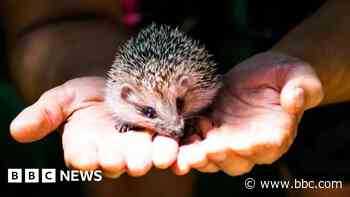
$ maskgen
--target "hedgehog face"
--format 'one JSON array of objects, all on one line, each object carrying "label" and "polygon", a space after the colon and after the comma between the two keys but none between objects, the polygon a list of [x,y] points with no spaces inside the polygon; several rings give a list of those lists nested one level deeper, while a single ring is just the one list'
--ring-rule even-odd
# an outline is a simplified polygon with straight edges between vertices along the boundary
[{"label": "hedgehog face", "polygon": [[179,138],[183,136],[184,134],[185,121],[210,104],[215,96],[218,89],[208,89],[204,91],[195,87],[198,85],[196,77],[189,75],[182,74],[173,77],[169,82],[160,86],[155,86],[153,87],[145,84],[137,85],[131,82],[126,82],[121,85],[112,86],[116,84],[111,83],[109,88],[107,90],[107,100],[117,119],[123,123],[135,128],[145,128],[156,132],[159,134]]},{"label": "hedgehog face", "polygon": [[[109,102],[115,106],[115,115],[118,120],[131,126],[137,128],[145,128],[156,132],[162,135],[174,137],[178,138],[184,136],[184,127],[185,123],[184,112],[184,97],[185,91],[178,91],[179,89],[174,87],[163,91],[156,89],[152,89],[138,88],[130,84],[124,84],[117,93],[119,92],[119,98],[114,98],[117,100]],[[118,107],[119,102],[121,105]]]}]

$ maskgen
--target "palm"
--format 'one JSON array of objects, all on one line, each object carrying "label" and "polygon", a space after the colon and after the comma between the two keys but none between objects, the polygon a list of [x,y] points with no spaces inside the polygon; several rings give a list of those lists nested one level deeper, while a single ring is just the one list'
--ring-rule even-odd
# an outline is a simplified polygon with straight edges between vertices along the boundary
[{"label": "palm", "polygon": [[[97,152],[100,148],[102,139],[106,139],[111,136],[114,128],[113,121],[110,116],[108,111],[102,102],[94,102],[85,107],[75,111],[69,118],[64,125],[63,137],[62,141],[65,152],[65,156],[71,158],[65,158],[74,163],[70,163],[75,167],[84,168],[96,168],[98,163],[89,163],[90,158],[96,157]],[[81,158],[79,159],[72,159],[74,158]]]},{"label": "palm", "polygon": [[[213,115],[214,119],[219,123],[221,128],[226,128],[222,129],[229,132],[233,139],[240,139],[232,143],[241,143],[232,146],[238,146],[240,154],[244,155],[259,154],[250,150],[255,150],[260,146],[264,146],[262,148],[270,146],[279,146],[284,148],[283,152],[285,152],[292,142],[295,136],[295,128],[293,128],[296,124],[297,119],[295,115],[285,112],[280,104],[280,91],[264,85],[267,84],[239,84],[239,83],[223,90],[219,96],[217,101],[214,107],[215,111]],[[265,155],[266,161],[271,159]],[[260,158],[263,155],[255,155]],[[273,157],[274,155],[269,156]]]},{"label": "palm", "polygon": [[[304,100],[304,93],[298,88],[300,83],[299,77],[303,79],[313,80],[311,85],[320,83],[309,70],[309,66],[300,61],[299,62],[294,59],[286,59],[284,56],[271,54],[263,54],[251,58],[238,65],[224,76],[224,86],[212,108],[213,108],[212,118],[214,123],[217,124],[215,128],[207,131],[205,142],[209,156],[216,155],[225,151],[227,155],[237,155],[222,163],[217,163],[216,159],[211,159],[215,162],[229,173],[234,175],[241,174],[250,170],[253,164],[261,164],[273,162],[286,152],[295,138],[298,122],[308,104]],[[234,162],[238,160],[237,156],[243,159],[241,163],[244,163],[245,167],[240,170],[234,169]],[[319,94],[312,105],[317,104],[321,98]],[[293,75],[295,80],[287,80]],[[294,77],[294,73],[298,73]],[[306,75],[308,78],[302,77]]]},{"label": "palm", "polygon": [[[105,103],[100,102],[96,102],[82,109],[80,109],[74,112],[67,121],[67,122],[64,126],[64,133],[70,132],[71,129],[75,131],[71,131],[78,135],[88,137],[93,140],[98,139],[97,136],[101,136],[107,132],[112,132],[114,128],[114,122],[111,117],[107,109],[104,104]],[[64,135],[69,135],[68,133]]]}]

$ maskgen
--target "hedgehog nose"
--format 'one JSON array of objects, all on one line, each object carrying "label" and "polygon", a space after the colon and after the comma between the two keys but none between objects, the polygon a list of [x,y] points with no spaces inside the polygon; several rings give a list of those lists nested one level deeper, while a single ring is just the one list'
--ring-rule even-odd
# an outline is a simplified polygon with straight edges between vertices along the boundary
[{"label": "hedgehog nose", "polygon": [[184,120],[181,118],[178,117],[174,120],[173,121],[169,130],[170,131],[170,135],[174,136],[175,137],[182,137],[184,134]]},{"label": "hedgehog nose", "polygon": [[172,131],[172,135],[173,135],[180,138],[184,136],[184,128],[180,128],[176,129]]}]

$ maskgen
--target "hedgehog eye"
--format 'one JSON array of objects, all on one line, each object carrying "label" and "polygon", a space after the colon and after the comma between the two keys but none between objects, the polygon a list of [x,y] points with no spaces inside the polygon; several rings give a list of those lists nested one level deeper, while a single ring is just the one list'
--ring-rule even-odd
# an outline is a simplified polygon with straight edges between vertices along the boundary
[{"label": "hedgehog eye", "polygon": [[141,108],[143,109],[141,110],[144,116],[148,118],[153,119],[157,117],[157,114],[154,108],[150,107],[143,107],[145,108]]},{"label": "hedgehog eye", "polygon": [[177,97],[176,99],[176,103],[177,111],[179,114],[183,111],[184,102],[183,98]]}]

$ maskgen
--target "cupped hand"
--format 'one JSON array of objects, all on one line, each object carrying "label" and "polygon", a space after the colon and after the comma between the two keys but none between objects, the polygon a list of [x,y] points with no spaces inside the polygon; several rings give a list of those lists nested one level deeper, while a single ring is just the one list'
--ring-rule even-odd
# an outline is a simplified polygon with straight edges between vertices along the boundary
[{"label": "cupped hand", "polygon": [[[210,117],[214,125],[206,123],[203,141],[197,143],[196,155],[205,155],[200,166],[193,165],[193,159],[183,159],[184,166],[196,168],[202,171],[209,165],[213,170],[216,167],[221,170],[230,175],[240,175],[250,171],[255,164],[269,164],[275,161],[283,155],[289,148],[296,137],[298,124],[305,110],[317,106],[321,101],[323,97],[322,85],[312,67],[307,63],[295,58],[276,52],[266,52],[254,56],[243,62],[235,67],[224,76],[224,86],[212,107],[213,111]],[[189,151],[182,155],[180,147],[179,158],[188,158]],[[181,172],[187,172],[178,167],[176,169]]]},{"label": "cupped hand", "polygon": [[71,80],[44,93],[37,102],[23,110],[13,121],[10,127],[11,134],[18,142],[30,142],[38,140],[44,137],[58,128],[61,127],[63,131],[62,139],[65,161],[67,166],[78,169],[102,169],[106,176],[117,177],[124,172],[134,176],[140,176],[146,173],[154,165],[160,168],[166,168],[170,166],[176,158],[178,149],[178,143],[174,140],[169,138],[158,136],[152,140],[152,134],[145,132],[138,132],[118,133],[115,127],[115,122],[104,102],[104,98],[105,80],[100,77],[84,77]]}]

